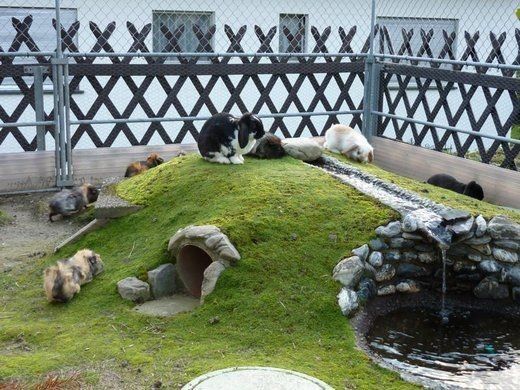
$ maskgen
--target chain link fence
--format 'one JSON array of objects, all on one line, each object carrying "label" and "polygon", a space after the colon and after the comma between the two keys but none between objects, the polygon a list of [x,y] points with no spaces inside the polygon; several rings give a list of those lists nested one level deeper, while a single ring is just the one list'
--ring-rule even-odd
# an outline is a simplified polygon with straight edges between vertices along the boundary
[{"label": "chain link fence", "polygon": [[[0,0],[0,153],[42,150],[77,149],[194,142],[204,119],[219,111],[260,113],[268,129],[284,137],[319,135],[336,120],[377,135],[517,169],[520,144],[513,138],[519,118],[518,86],[520,23],[516,14],[519,2],[510,0],[335,0],[316,2],[295,0],[219,1],[150,0],[121,2],[113,0],[80,2],[69,0]],[[63,132],[65,139],[55,137]]]}]

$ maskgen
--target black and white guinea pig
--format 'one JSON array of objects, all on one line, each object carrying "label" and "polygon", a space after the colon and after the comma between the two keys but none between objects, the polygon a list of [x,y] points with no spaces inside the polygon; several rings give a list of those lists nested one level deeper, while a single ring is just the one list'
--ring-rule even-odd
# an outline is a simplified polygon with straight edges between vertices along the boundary
[{"label": "black and white guinea pig", "polygon": [[243,155],[248,153],[252,149],[255,144],[256,140],[260,139],[265,133],[262,122],[257,116],[250,113],[246,113],[239,118],[235,117],[228,113],[218,113],[205,122],[198,137],[198,149],[203,158],[211,162],[226,164],[243,164],[244,160]]}]

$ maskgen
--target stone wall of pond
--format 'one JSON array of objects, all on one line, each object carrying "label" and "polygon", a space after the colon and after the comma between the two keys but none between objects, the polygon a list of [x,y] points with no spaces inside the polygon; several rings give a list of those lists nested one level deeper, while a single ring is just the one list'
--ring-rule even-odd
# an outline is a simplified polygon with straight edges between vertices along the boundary
[{"label": "stone wall of pond", "polygon": [[[377,296],[396,294],[411,294],[426,288],[441,291],[443,268],[442,251],[437,243],[423,230],[418,221],[406,215],[402,221],[397,221],[376,228],[376,238],[364,245],[353,250],[351,256],[340,261],[333,270],[333,278],[343,284],[337,300],[344,315],[351,315],[368,300]],[[520,304],[520,225],[502,216],[497,216],[488,221],[481,216],[474,217],[461,215],[444,223],[445,229],[451,234],[451,243],[446,249],[446,270],[447,292],[466,292],[483,299],[514,300]]]}]

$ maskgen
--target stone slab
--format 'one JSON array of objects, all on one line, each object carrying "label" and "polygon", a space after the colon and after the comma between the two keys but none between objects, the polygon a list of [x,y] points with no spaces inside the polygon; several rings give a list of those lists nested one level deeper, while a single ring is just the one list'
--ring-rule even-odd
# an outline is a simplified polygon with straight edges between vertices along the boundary
[{"label": "stone slab", "polygon": [[135,307],[134,310],[142,314],[159,317],[169,317],[181,313],[191,311],[200,305],[199,299],[186,295],[176,294],[171,296],[146,302]]},{"label": "stone slab", "polygon": [[304,374],[292,371],[269,367],[236,367],[208,373],[193,380],[184,386],[181,390],[284,390],[333,390],[333,388],[320,380]]}]

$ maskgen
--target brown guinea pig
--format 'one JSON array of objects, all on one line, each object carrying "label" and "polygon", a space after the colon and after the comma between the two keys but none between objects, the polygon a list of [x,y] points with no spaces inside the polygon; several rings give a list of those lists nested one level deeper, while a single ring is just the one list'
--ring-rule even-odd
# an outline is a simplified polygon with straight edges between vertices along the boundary
[{"label": "brown guinea pig", "polygon": [[99,194],[99,190],[91,184],[86,183],[78,187],[71,189],[65,189],[54,195],[49,202],[49,218],[50,222],[53,222],[52,216],[59,215],[68,216],[78,212],[97,200]]},{"label": "brown guinea pig", "polygon": [[130,164],[127,168],[125,173],[125,177],[132,177],[141,173],[149,169],[157,166],[163,163],[164,159],[157,154],[153,153],[148,156],[147,161],[137,161]]},{"label": "brown guinea pig", "polygon": [[80,292],[80,286],[89,282],[97,275],[103,271],[104,265],[99,255],[93,251],[88,249],[84,249],[79,251],[71,258],[58,261],[56,265],[47,268],[44,272],[44,288],[48,302],[67,302],[76,294]]}]

